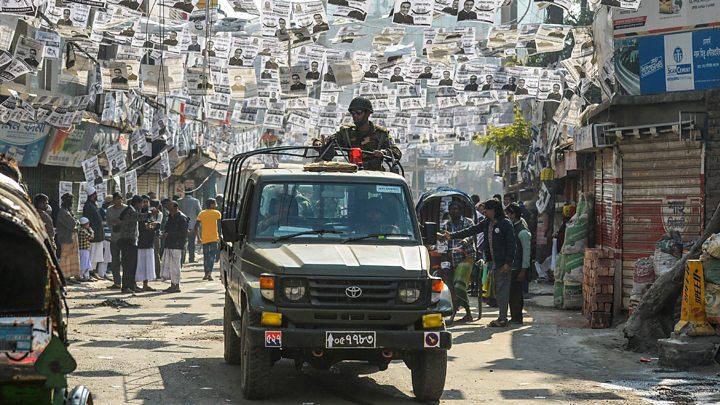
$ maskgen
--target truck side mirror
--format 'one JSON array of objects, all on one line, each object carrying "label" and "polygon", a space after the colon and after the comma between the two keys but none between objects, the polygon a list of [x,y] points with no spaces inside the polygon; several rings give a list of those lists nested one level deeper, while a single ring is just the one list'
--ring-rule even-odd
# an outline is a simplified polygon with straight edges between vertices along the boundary
[{"label": "truck side mirror", "polygon": [[438,228],[437,223],[433,222],[424,222],[424,234],[423,241],[425,245],[435,245],[437,242],[437,236]]},{"label": "truck side mirror", "polygon": [[221,224],[223,239],[226,242],[230,243],[239,241],[240,239],[237,228],[237,221],[236,217],[231,219],[222,219]]}]

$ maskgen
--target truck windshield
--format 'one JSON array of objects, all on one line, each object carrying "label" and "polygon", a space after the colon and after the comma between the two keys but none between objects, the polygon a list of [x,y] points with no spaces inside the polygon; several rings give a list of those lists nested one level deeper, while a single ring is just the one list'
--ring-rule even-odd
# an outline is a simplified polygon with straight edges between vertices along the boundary
[{"label": "truck windshield", "polygon": [[385,185],[356,183],[300,182],[294,183],[265,183],[261,189],[258,214],[253,225],[254,239],[278,241],[286,239],[297,239],[369,241],[384,243],[392,243],[399,240],[417,241],[415,221],[405,188],[399,185]]}]

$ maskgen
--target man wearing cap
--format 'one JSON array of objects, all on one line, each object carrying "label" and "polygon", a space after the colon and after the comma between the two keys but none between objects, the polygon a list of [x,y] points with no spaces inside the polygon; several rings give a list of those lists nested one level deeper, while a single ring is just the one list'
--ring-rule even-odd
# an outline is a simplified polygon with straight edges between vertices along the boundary
[{"label": "man wearing cap", "polygon": [[384,156],[389,156],[398,162],[403,154],[395,145],[387,129],[378,125],[374,124],[368,119],[373,112],[372,103],[367,98],[357,97],[351,101],[348,111],[349,111],[355,124],[343,125],[340,130],[330,137],[325,139],[326,144],[336,142],[339,147],[346,148],[359,148],[368,153],[363,155],[363,168],[367,170],[383,170],[382,165]]},{"label": "man wearing cap", "polygon": [[90,249],[89,247],[91,270],[90,277],[97,278],[97,272],[98,264],[104,262],[103,242],[104,238],[103,221],[97,206],[97,201],[98,195],[93,185],[88,184],[86,187],[87,197],[86,201],[83,207],[83,216],[89,220],[90,227],[93,232],[93,236],[90,242]]},{"label": "man wearing cap", "polygon": [[[196,235],[195,231],[196,227],[197,217],[202,210],[199,200],[194,198],[191,190],[186,190],[185,196],[177,201],[180,211],[188,217],[189,223],[187,238],[187,250],[189,257],[189,263],[195,263],[195,250],[196,246],[195,243]],[[185,262],[185,250],[183,250],[182,261],[183,265]]]}]

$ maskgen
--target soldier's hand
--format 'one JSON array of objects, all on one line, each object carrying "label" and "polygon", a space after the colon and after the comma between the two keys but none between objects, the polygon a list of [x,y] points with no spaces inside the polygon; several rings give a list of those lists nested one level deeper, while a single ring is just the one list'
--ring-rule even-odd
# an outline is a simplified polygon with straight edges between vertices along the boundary
[{"label": "soldier's hand", "polygon": [[384,156],[383,152],[378,150],[374,150],[376,151],[373,151],[373,156],[380,158]]}]

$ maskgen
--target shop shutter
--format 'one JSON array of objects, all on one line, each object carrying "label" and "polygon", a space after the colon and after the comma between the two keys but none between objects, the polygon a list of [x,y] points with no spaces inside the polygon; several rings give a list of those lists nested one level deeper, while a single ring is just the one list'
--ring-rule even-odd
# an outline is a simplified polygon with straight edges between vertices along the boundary
[{"label": "shop shutter", "polygon": [[632,284],[633,265],[637,259],[653,256],[656,242],[669,230],[679,230],[685,242],[697,239],[701,232],[703,201],[702,178],[702,162],[703,158],[702,143],[698,141],[680,141],[677,135],[660,135],[662,136],[619,141],[619,145],[622,156],[622,250],[623,286],[623,308],[627,308]]},{"label": "shop shutter", "polygon": [[159,174],[155,173],[148,172],[138,177],[138,193],[141,195],[147,195],[148,192],[153,191],[155,192],[157,196],[161,198],[163,195],[162,190],[160,190],[160,185]]},{"label": "shop shutter", "polygon": [[595,156],[595,204],[594,208],[595,218],[595,241],[597,246],[608,247],[615,247],[613,243],[613,208],[615,177],[613,173],[613,149],[604,149],[597,152]]}]

